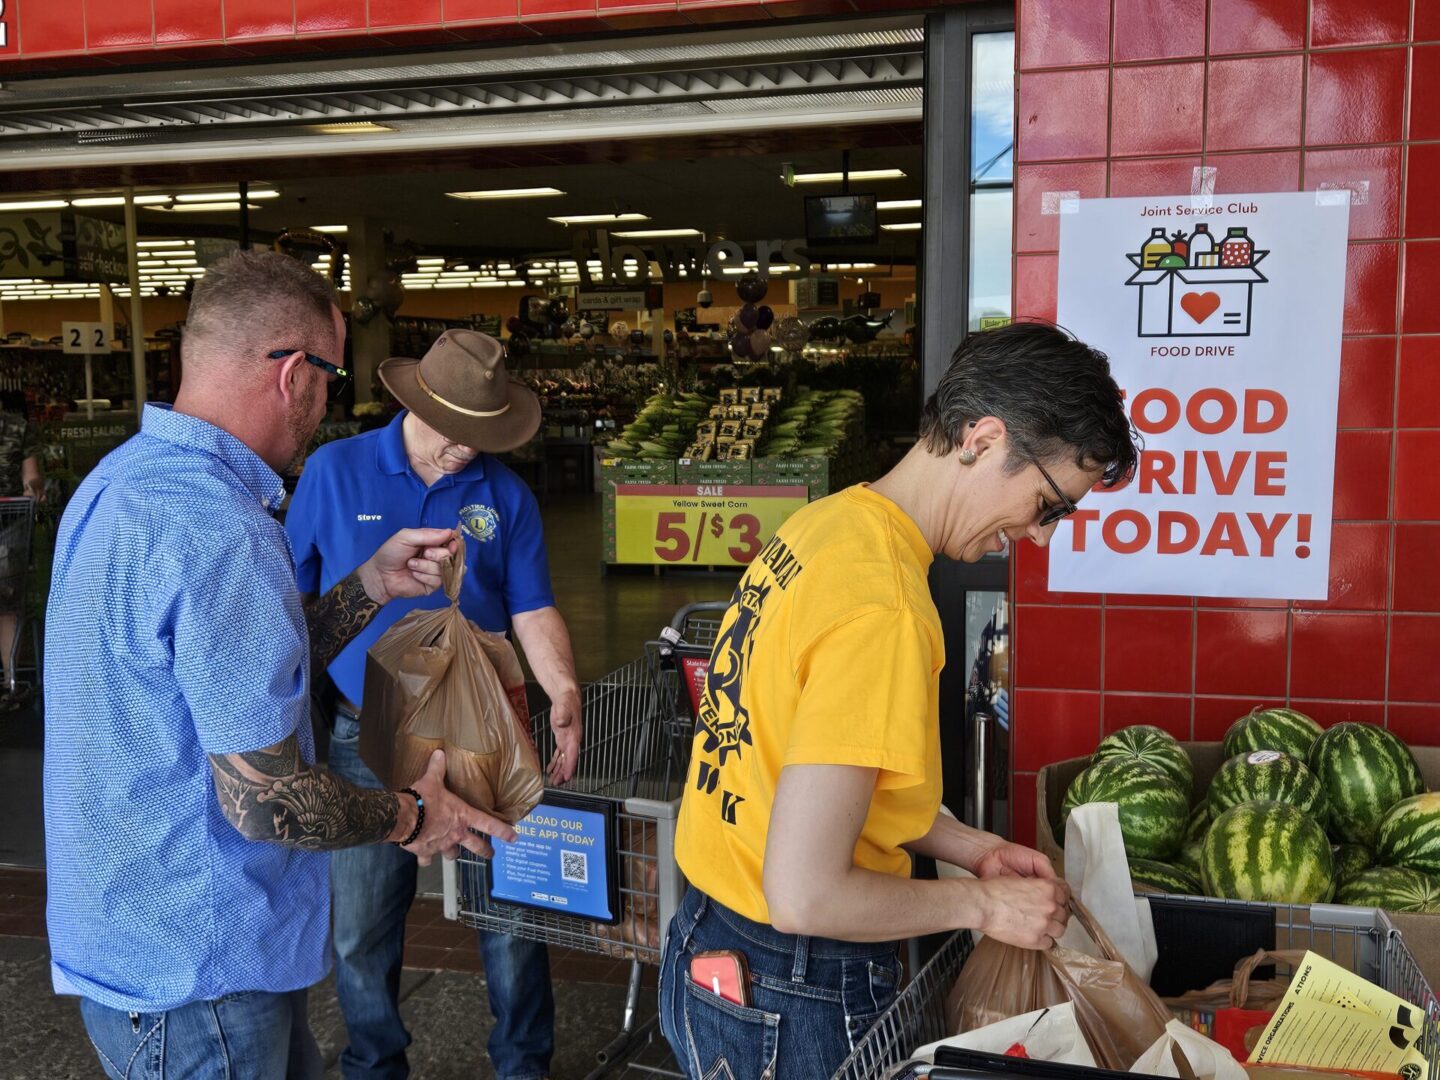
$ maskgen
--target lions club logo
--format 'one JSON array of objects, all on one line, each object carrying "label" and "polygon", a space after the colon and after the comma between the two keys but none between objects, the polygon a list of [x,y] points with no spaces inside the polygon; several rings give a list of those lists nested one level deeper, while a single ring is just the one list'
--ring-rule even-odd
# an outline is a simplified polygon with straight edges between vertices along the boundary
[{"label": "lions club logo", "polygon": [[493,539],[498,531],[498,516],[493,508],[479,504],[472,504],[461,509],[460,516],[461,525],[464,532],[479,542],[487,542]]}]

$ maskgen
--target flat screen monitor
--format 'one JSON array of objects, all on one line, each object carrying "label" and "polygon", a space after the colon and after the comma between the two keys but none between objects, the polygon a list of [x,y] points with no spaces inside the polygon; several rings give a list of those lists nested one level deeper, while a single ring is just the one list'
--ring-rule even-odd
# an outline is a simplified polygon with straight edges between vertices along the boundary
[{"label": "flat screen monitor", "polygon": [[877,197],[873,194],[849,194],[840,195],[806,196],[806,242],[813,246],[832,246],[874,242],[878,240]]}]

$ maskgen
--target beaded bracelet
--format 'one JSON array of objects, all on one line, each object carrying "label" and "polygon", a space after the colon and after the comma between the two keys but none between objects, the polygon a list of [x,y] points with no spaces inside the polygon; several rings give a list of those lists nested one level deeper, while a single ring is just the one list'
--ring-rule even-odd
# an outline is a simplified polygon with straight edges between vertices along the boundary
[{"label": "beaded bracelet", "polygon": [[417,819],[414,829],[410,835],[401,841],[394,842],[396,846],[404,847],[414,842],[419,836],[423,828],[425,817],[425,808],[423,798],[412,788],[401,788],[399,793],[408,794],[415,799],[417,806]]}]

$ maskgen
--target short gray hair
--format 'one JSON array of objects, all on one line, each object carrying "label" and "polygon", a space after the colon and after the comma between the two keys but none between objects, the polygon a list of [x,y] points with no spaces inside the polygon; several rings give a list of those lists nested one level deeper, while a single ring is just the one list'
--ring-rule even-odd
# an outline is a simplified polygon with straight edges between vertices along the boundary
[{"label": "short gray hair", "polygon": [[[333,312],[339,308],[339,298],[331,282],[292,256],[265,250],[239,250],[213,263],[195,287],[184,329],[183,343],[187,354],[197,352],[262,359],[268,349],[319,350],[333,332]],[[342,358],[326,358],[339,365]]]}]

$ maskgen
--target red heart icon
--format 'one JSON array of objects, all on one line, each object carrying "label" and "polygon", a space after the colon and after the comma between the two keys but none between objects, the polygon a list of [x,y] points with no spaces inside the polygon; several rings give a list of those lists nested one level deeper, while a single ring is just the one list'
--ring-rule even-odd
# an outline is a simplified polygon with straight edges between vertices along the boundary
[{"label": "red heart icon", "polygon": [[1191,292],[1183,295],[1180,302],[1182,308],[1198,324],[1205,322],[1221,305],[1221,298],[1215,292],[1195,293]]}]

